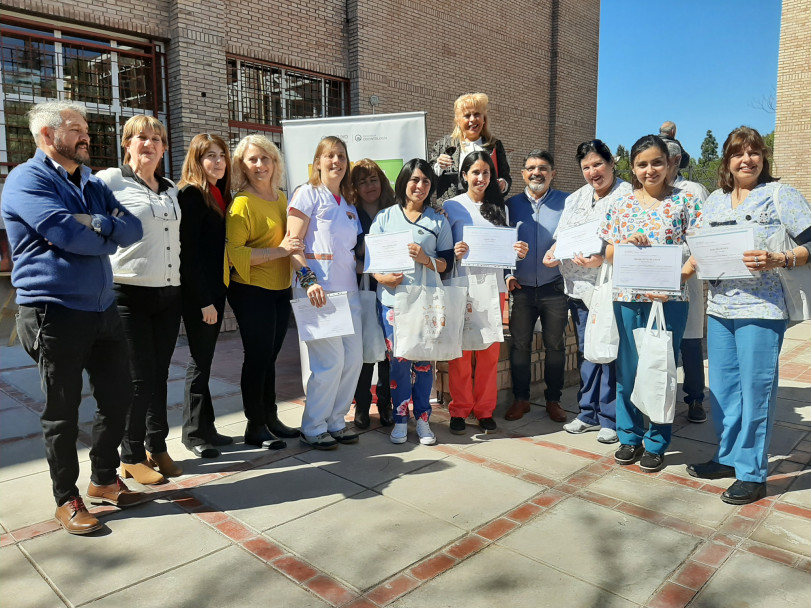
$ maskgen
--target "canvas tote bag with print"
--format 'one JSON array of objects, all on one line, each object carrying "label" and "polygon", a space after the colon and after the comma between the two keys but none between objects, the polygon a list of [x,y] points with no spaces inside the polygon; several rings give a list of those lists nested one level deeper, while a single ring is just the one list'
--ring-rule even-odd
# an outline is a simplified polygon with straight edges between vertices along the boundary
[{"label": "canvas tote bag with print", "polygon": [[619,336],[613,306],[612,278],[613,274],[612,265],[603,263],[600,274],[592,294],[584,337],[584,356],[586,360],[596,364],[606,364],[616,360],[619,344]]},{"label": "canvas tote bag with print", "polygon": [[676,391],[677,380],[676,373],[676,365],[672,341],[672,332],[666,330],[665,319],[662,302],[654,300],[646,327],[632,330],[638,356],[638,363],[631,400],[636,407],[650,418],[651,422],[659,424],[669,424],[673,422],[675,413]]},{"label": "canvas tote bag with print", "polygon": [[484,350],[494,343],[504,341],[502,316],[501,311],[501,302],[496,276],[490,273],[458,276],[457,266],[454,266],[454,276],[445,282],[446,285],[465,288],[467,292],[465,315],[462,336],[462,351],[469,351]]}]

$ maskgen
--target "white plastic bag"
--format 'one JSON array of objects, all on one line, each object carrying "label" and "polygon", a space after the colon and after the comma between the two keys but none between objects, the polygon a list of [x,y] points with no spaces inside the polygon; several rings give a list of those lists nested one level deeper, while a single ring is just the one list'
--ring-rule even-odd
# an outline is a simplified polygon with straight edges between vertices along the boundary
[{"label": "white plastic bag", "polygon": [[495,275],[487,273],[485,274],[471,274],[464,276],[456,276],[444,282],[447,286],[464,287],[467,293],[462,339],[462,350],[476,351],[488,348],[492,343],[504,341],[501,308],[501,300]]},{"label": "white plastic bag", "polygon": [[364,274],[361,283],[361,289],[359,293],[361,308],[363,351],[363,363],[376,363],[385,359],[386,351],[385,337],[377,311],[377,294],[369,289],[370,280],[368,274]]},{"label": "white plastic bag", "polygon": [[[443,361],[455,359],[462,355],[462,334],[467,296],[467,288],[452,286],[443,286],[439,274],[434,267],[435,285],[419,284],[396,287],[394,303],[394,342],[393,349],[395,357],[400,357],[413,361]],[[426,281],[429,272],[423,272],[423,276]]]},{"label": "white plastic bag", "polygon": [[592,294],[584,337],[584,356],[586,360],[596,364],[605,364],[614,361],[617,356],[619,344],[619,335],[613,308],[612,273],[612,265],[603,263],[600,274]]},{"label": "white plastic bag", "polygon": [[[635,379],[634,389],[631,395],[631,402],[650,418],[651,422],[659,424],[670,424],[674,421],[677,383],[675,360],[672,341],[672,332],[666,330],[664,313],[662,303],[654,301],[646,327],[632,330],[638,356],[638,364]],[[654,321],[657,327],[653,329]]]}]

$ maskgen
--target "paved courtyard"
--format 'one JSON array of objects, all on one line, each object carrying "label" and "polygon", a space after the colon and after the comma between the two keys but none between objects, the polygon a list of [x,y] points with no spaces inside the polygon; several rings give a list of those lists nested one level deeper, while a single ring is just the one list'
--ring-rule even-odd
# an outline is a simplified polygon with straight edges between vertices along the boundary
[{"label": "paved courtyard", "polygon": [[[37,370],[19,346],[0,349],[0,605],[16,608],[78,606],[109,607],[347,606],[442,607],[769,607],[808,606],[811,595],[811,323],[790,329],[783,350],[777,417],[771,446],[769,496],[756,504],[735,508],[718,499],[729,480],[702,482],[686,475],[685,463],[707,460],[713,453],[712,424],[691,425],[680,407],[665,470],[653,475],[613,464],[614,447],[596,443],[595,434],[568,435],[537,406],[520,421],[506,422],[499,410],[500,434],[451,436],[446,408],[437,407],[432,418],[439,445],[419,446],[412,428],[408,443],[395,447],[375,424],[357,444],[324,454],[289,440],[286,450],[271,452],[244,446],[239,384],[241,345],[236,335],[223,336],[218,347],[212,384],[219,431],[237,438],[216,461],[195,459],[179,442],[186,347],[176,349],[169,387],[171,433],[168,450],[187,473],[161,486],[144,487],[148,500],[125,511],[109,508],[92,509],[107,526],[87,538],[69,535],[53,520],[54,509],[38,418],[43,402]],[[289,425],[299,425],[303,405],[295,330],[290,330],[279,364],[280,417]],[[88,445],[94,402],[86,386],[78,448],[83,467],[78,486],[84,491],[89,481]],[[562,405],[576,413],[576,389],[567,389]]]}]

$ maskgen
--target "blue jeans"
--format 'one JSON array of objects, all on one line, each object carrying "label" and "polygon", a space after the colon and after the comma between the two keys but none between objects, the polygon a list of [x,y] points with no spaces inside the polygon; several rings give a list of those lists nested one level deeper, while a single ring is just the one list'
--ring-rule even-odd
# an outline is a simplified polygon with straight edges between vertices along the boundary
[{"label": "blue jeans", "polygon": [[735,468],[737,480],[764,483],[767,476],[769,443],[773,426],[778,386],[778,361],[787,322],[783,320],[745,319],[723,319],[708,315],[708,338],[710,394],[713,423],[719,444],[716,461]]},{"label": "blue jeans", "polygon": [[564,292],[563,280],[538,287],[524,286],[511,292],[513,301],[509,325],[512,339],[510,353],[513,392],[516,400],[530,400],[531,367],[530,362],[535,323],[540,317],[542,326],[542,336],[545,354],[544,369],[544,379],[546,386],[544,396],[547,401],[560,401],[564,382],[565,358],[565,341],[564,334],[568,318],[568,299]]},{"label": "blue jeans", "polygon": [[[633,391],[638,362],[638,356],[632,330],[646,327],[651,310],[652,304],[648,302],[614,302],[614,309],[620,340],[618,356],[616,362],[617,384],[616,407],[616,417],[617,433],[621,444],[639,446],[644,442],[646,451],[656,454],[664,454],[670,442],[672,425],[651,423],[649,428],[645,432],[643,413],[629,400]],[[678,354],[687,319],[688,302],[664,302],[666,330],[672,332],[674,358]]]},{"label": "blue jeans", "polygon": [[680,348],[684,375],[683,389],[685,396],[685,402],[690,403],[695,402],[702,403],[704,399],[704,388],[705,384],[702,343],[702,338],[689,339],[682,339]]},{"label": "blue jeans", "polygon": [[580,373],[580,386],[578,394],[578,401],[580,408],[579,419],[588,424],[595,425],[599,424],[603,428],[616,429],[616,369],[614,361],[608,364],[596,364],[584,359],[584,340],[588,314],[588,309],[582,300],[571,298],[570,303],[570,308],[577,332],[578,344],[578,362]]}]

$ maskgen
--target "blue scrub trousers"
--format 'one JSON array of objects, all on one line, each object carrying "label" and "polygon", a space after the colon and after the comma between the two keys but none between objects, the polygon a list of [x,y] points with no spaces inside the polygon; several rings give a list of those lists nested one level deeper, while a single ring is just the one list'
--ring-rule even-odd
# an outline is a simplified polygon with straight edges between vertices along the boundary
[{"label": "blue scrub trousers", "polygon": [[604,364],[596,364],[584,359],[584,341],[589,309],[581,299],[570,298],[570,309],[577,333],[578,343],[578,364],[580,372],[580,387],[578,393],[578,401],[580,408],[578,419],[588,424],[597,425],[603,428],[616,429],[616,371],[615,362]]},{"label": "blue scrub trousers", "polygon": [[778,361],[787,324],[786,320],[746,319],[724,319],[708,315],[707,337],[708,342],[710,397],[713,422],[719,445],[715,461],[735,468],[737,480],[753,482],[765,482],[767,477],[769,443],[773,426],[778,386]]},{"label": "blue scrub trousers", "polygon": [[[633,391],[638,362],[638,356],[632,330],[646,327],[652,306],[651,302],[614,302],[614,309],[620,340],[618,355],[616,362],[617,388],[616,401],[616,430],[621,444],[638,446],[644,444],[647,451],[656,454],[664,454],[670,442],[672,425],[651,423],[646,432],[644,426],[644,414],[629,400]],[[667,331],[672,332],[672,344],[674,351],[674,358],[678,356],[681,341],[686,325],[688,310],[688,302],[668,301],[663,306]]]}]

